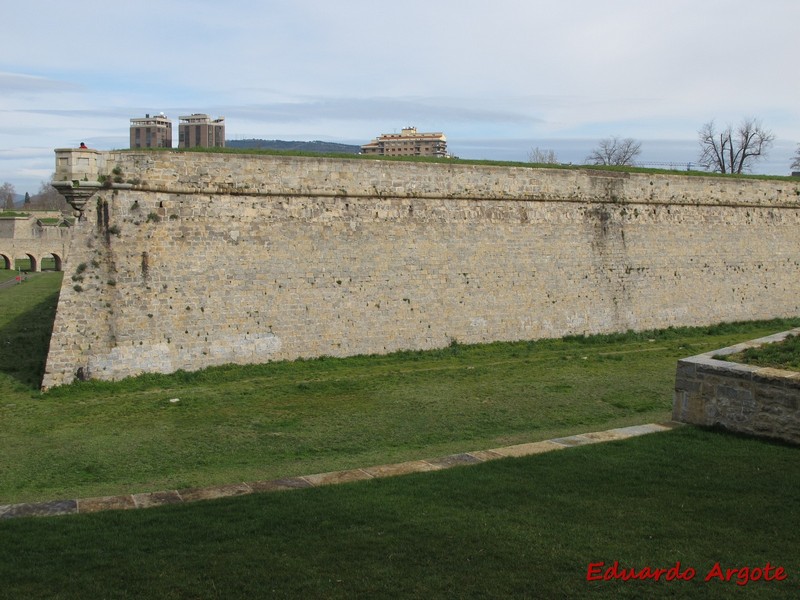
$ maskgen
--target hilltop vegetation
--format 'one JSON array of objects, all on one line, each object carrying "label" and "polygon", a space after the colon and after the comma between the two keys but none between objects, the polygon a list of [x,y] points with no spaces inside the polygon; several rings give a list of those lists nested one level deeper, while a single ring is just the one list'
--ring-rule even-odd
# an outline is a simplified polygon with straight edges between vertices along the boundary
[{"label": "hilltop vegetation", "polygon": [[284,151],[297,151],[307,153],[338,154],[358,154],[361,146],[320,141],[319,140],[310,142],[298,141],[269,140],[259,139],[244,139],[242,140],[227,140],[226,145],[228,148],[239,149],[273,150]]},{"label": "hilltop vegetation", "polygon": [[165,149],[161,148],[135,149],[136,152],[146,151],[161,152],[165,151],[182,152],[217,153],[252,154],[270,156],[297,156],[362,160],[376,160],[393,162],[413,162],[507,167],[524,168],[607,171],[624,173],[667,174],[696,177],[717,177],[729,179],[754,179],[798,182],[798,177],[775,175],[729,174],[714,173],[703,171],[650,168],[629,166],[564,164],[550,164],[515,161],[505,161],[482,159],[466,159],[454,157],[447,158],[420,156],[389,156],[367,155],[337,151],[312,151],[301,149],[276,149],[256,146],[248,147],[233,146],[230,142],[226,148],[212,148],[198,147],[187,149]]}]

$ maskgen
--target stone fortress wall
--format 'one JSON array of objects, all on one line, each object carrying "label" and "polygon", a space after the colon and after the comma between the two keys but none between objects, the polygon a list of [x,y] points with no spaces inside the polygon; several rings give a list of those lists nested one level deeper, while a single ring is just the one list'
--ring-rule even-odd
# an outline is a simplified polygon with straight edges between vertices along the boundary
[{"label": "stone fortress wall", "polygon": [[[116,379],[145,372],[189,370],[227,363],[254,363],[302,357],[339,356],[443,347],[455,340],[462,343],[529,339],[791,316],[800,314],[800,182],[554,169],[234,154],[135,151],[92,153],[87,168],[107,181],[91,197],[73,236],[43,383],[45,389],[82,377]],[[57,165],[78,164],[77,151],[57,151]],[[64,165],[59,177],[80,186],[81,173]]]},{"label": "stone fortress wall", "polygon": [[60,211],[24,211],[27,216],[5,217],[0,210],[0,268],[13,269],[16,258],[29,258],[32,271],[41,271],[42,258],[51,257],[55,260],[56,270],[60,270],[68,250],[71,234],[70,227],[63,220]]}]

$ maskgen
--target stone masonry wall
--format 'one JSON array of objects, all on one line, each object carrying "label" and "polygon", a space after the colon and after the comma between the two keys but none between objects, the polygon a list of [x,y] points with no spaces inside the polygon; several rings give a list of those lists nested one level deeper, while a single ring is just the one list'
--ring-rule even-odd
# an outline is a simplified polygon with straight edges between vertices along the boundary
[{"label": "stone masonry wall", "polygon": [[7,218],[0,219],[0,267],[13,268],[14,260],[18,258],[28,257],[33,260],[32,265],[35,271],[40,271],[42,259],[51,255],[55,257],[58,265],[66,257],[71,237],[71,228],[54,225],[45,225],[40,223],[40,219],[61,217],[60,212],[56,211],[47,212],[41,211],[25,217]]},{"label": "stone masonry wall", "polygon": [[[800,308],[800,191],[794,182],[565,170],[317,158],[169,152],[117,152],[102,156],[103,168],[128,184],[102,189],[90,201],[85,218],[74,230],[43,386],[47,388],[72,381],[77,376],[112,379],[143,373],[326,355],[340,356],[442,347],[454,340],[465,343],[527,339],[798,315]],[[83,265],[78,284],[69,278]]]},{"label": "stone masonry wall", "polygon": [[704,426],[721,426],[731,431],[779,439],[800,445],[800,373],[796,372],[736,363],[714,358],[737,353],[749,348],[780,341],[788,335],[800,335],[800,328],[793,330],[680,360],[677,367],[673,413],[673,420]]}]

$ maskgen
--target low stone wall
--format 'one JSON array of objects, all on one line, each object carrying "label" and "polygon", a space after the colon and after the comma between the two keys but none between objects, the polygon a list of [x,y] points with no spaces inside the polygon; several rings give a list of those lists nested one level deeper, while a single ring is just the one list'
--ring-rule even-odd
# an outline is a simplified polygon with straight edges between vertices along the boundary
[{"label": "low stone wall", "polygon": [[683,359],[678,361],[673,408],[673,420],[704,426],[721,426],[729,430],[759,436],[779,439],[800,445],[800,372],[789,371],[718,360],[714,356],[735,354],[749,348],[780,341],[789,335],[800,335],[800,327],[789,331]]}]

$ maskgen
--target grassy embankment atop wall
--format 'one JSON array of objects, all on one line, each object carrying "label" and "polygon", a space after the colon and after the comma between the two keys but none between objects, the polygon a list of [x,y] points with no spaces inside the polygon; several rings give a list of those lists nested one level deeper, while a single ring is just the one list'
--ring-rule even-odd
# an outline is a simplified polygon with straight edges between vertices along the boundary
[{"label": "grassy embankment atop wall", "polygon": [[145,148],[116,150],[120,152],[183,152],[245,154],[271,156],[292,156],[357,160],[376,160],[392,162],[406,162],[435,163],[453,165],[475,165],[524,168],[571,169],[582,169],[628,173],[661,174],[720,177],[731,179],[752,179],[786,181],[793,181],[800,185],[798,177],[773,175],[725,174],[694,170],[674,170],[629,166],[535,163],[516,161],[502,161],[482,159],[469,159],[414,156],[384,156],[338,153],[319,153],[299,151],[244,148],[216,148],[196,147],[188,149]]}]

